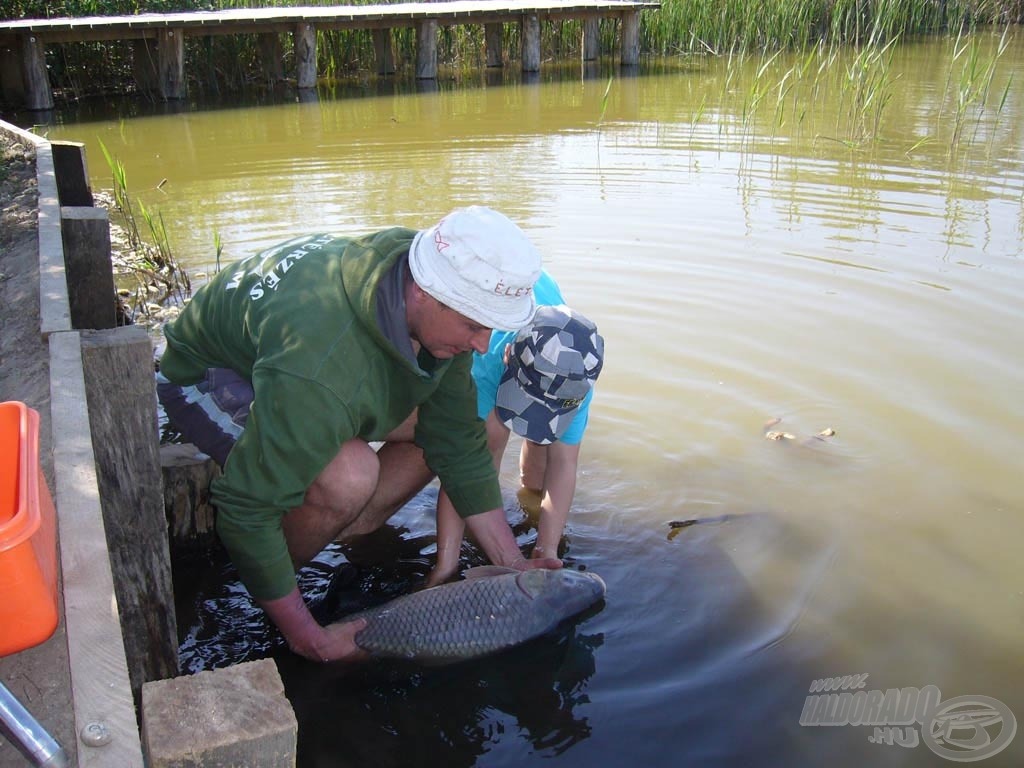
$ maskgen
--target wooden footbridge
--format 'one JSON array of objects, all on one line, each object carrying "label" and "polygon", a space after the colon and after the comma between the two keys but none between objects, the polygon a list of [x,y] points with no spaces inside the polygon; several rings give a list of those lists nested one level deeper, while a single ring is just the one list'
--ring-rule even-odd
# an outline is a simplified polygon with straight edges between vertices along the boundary
[{"label": "wooden footbridge", "polygon": [[437,74],[437,31],[439,26],[484,24],[487,67],[499,67],[504,65],[503,30],[507,22],[521,25],[521,65],[524,72],[540,71],[540,22],[583,19],[582,59],[594,60],[599,56],[598,25],[601,18],[619,19],[620,63],[628,67],[637,64],[639,56],[639,11],[660,8],[660,0],[450,0],[379,5],[263,8],[74,18],[34,19],[0,22],[0,82],[5,100],[33,110],[51,110],[54,104],[45,63],[46,45],[94,41],[132,41],[134,74],[141,90],[158,94],[165,101],[185,98],[184,37],[244,34],[258,34],[263,62],[271,79],[283,79],[283,36],[291,35],[294,48],[295,80],[299,89],[315,88],[317,30],[364,29],[372,30],[378,74],[392,74],[396,68],[390,29],[412,26],[416,31],[416,78],[435,79]]}]

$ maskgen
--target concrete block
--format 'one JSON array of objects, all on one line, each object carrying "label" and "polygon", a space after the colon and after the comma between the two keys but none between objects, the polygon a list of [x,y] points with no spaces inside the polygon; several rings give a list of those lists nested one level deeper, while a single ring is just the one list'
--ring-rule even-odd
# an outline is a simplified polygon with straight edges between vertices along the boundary
[{"label": "concrete block", "polygon": [[150,768],[295,768],[298,723],[284,692],[283,684],[273,659],[265,659],[218,670],[201,672],[194,675],[144,683],[142,690],[142,728],[143,748]]}]

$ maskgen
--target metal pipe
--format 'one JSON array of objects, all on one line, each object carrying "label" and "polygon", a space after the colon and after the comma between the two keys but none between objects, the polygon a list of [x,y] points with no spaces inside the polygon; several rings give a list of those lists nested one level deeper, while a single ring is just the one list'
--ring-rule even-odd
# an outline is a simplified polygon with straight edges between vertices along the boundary
[{"label": "metal pipe", "polygon": [[0,729],[11,743],[37,768],[66,768],[70,765],[66,753],[60,746],[7,688],[0,681]]}]

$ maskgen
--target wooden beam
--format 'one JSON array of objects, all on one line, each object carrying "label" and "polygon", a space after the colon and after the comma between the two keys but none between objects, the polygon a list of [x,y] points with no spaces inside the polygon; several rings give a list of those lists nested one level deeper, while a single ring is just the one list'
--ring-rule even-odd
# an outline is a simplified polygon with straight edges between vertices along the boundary
[{"label": "wooden beam", "polygon": [[59,199],[62,206],[94,206],[94,201],[90,184],[83,142],[52,140],[51,145]]},{"label": "wooden beam", "polygon": [[157,40],[159,83],[159,94],[164,101],[179,100],[185,98],[184,61],[184,38],[179,29],[164,29],[159,32]]},{"label": "wooden beam", "polygon": [[296,67],[297,88],[302,89],[312,89],[316,87],[317,81],[316,52],[316,29],[312,24],[301,22],[295,26],[294,34],[294,47]]},{"label": "wooden beam", "polygon": [[76,734],[105,733],[107,737],[102,745],[78,748],[78,768],[102,768],[106,766],[142,767],[143,761],[140,736],[133,704],[99,496],[78,333],[66,332],[49,336],[53,454],[66,631]]},{"label": "wooden beam", "polygon": [[522,71],[530,73],[540,72],[541,54],[540,22],[537,13],[527,13],[522,20]]},{"label": "wooden beam", "polygon": [[488,23],[484,25],[486,58],[486,66],[489,68],[500,68],[504,66],[503,41],[504,23]]},{"label": "wooden beam", "polygon": [[437,34],[438,24],[437,19],[426,19],[417,24],[416,78],[424,80],[436,79],[437,73]]},{"label": "wooden beam", "polygon": [[61,225],[72,327],[76,329],[108,329],[116,326],[116,292],[113,277],[109,220],[106,209],[83,206],[61,206]]},{"label": "wooden beam", "polygon": [[178,675],[177,633],[159,453],[152,343],[144,327],[127,326],[81,334],[81,354],[100,500],[133,696],[138,706],[143,683]]}]

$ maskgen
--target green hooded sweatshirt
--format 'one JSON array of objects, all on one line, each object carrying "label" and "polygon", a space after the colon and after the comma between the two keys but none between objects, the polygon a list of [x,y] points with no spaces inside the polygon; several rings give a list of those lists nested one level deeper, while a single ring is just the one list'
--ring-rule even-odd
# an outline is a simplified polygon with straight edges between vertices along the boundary
[{"label": "green hooded sweatshirt", "polygon": [[416,365],[387,339],[377,324],[377,285],[408,252],[415,230],[393,228],[355,239],[320,234],[297,238],[227,267],[202,288],[165,332],[168,347],[161,360],[161,373],[181,386],[199,382],[209,367],[229,368],[251,380],[255,394],[244,432],[228,456],[223,475],[212,484],[212,498],[218,510],[217,530],[248,589],[257,600],[286,596],[295,587],[295,575],[282,530],[283,514],[302,503],[307,489],[348,440],[356,437],[369,441],[381,440],[419,407],[415,440],[463,518],[502,506],[498,477],[487,447],[484,423],[477,417],[475,388],[471,375],[471,352],[441,361],[422,348]]}]

